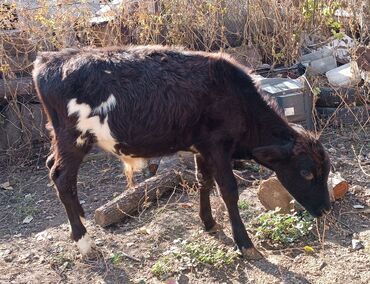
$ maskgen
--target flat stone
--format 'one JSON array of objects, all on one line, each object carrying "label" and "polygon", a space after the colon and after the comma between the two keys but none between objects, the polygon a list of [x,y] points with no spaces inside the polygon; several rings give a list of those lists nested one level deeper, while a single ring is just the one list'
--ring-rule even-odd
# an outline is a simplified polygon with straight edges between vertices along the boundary
[{"label": "flat stone", "polygon": [[276,177],[272,177],[262,182],[259,187],[257,195],[262,205],[268,210],[273,210],[277,207],[281,208],[280,213],[290,213],[295,207],[293,202],[293,198],[288,191],[287,191]]}]

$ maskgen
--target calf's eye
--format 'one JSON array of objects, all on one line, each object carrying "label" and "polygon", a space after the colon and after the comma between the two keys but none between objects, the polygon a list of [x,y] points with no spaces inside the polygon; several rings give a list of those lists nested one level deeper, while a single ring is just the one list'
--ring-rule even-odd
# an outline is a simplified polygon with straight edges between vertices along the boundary
[{"label": "calf's eye", "polygon": [[313,173],[309,171],[305,170],[301,170],[301,173],[300,171],[301,176],[307,180],[312,180],[314,177]]}]

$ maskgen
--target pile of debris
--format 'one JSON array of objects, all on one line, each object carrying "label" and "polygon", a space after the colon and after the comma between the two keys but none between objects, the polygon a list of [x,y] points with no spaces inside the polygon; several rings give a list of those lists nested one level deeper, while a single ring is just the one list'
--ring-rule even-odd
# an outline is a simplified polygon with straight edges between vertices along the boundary
[{"label": "pile of debris", "polygon": [[312,42],[302,46],[302,55],[294,66],[276,68],[266,64],[262,64],[262,59],[257,48],[251,46],[230,48],[225,51],[240,63],[254,70],[254,79],[258,81],[262,91],[275,99],[289,121],[294,123],[298,123],[309,129],[313,129],[313,107],[315,105],[319,118],[326,122],[330,118],[333,125],[351,124],[355,122],[363,124],[370,121],[369,106],[370,99],[369,95],[370,89],[370,47],[362,46],[346,34],[340,39],[332,38],[318,45]]},{"label": "pile of debris", "polygon": [[310,50],[300,58],[300,62],[307,68],[306,74],[313,79],[316,78],[320,81],[320,86],[317,90],[316,108],[320,118],[326,120],[329,118],[333,119],[333,123],[338,125],[345,124],[351,124],[355,122],[361,123],[365,123],[369,121],[369,108],[368,104],[370,101],[369,93],[370,73],[370,47],[361,46],[354,40],[345,34],[342,39],[333,39],[329,41],[324,45]]}]

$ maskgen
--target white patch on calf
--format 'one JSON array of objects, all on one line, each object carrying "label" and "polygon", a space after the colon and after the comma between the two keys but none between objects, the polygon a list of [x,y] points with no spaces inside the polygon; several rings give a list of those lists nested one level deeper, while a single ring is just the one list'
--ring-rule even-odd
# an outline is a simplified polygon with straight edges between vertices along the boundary
[{"label": "white patch on calf", "polygon": [[[82,137],[88,131],[96,137],[97,143],[103,149],[116,155],[114,146],[118,143],[112,136],[108,123],[108,113],[116,106],[116,98],[111,94],[108,99],[97,107],[93,109],[88,104],[84,103],[78,104],[76,98],[69,100],[67,107],[69,116],[74,115],[78,116],[76,128],[83,133],[76,139],[76,146],[82,146],[86,141],[86,139]],[[124,170],[130,187],[133,186],[132,178],[134,172],[139,171],[147,166],[147,160],[143,158],[133,157],[126,155],[118,155],[124,164],[125,170]],[[102,124],[98,114],[102,114],[106,116]],[[93,116],[90,117],[91,113]]]},{"label": "white patch on calf", "polygon": [[76,243],[79,250],[82,255],[84,256],[90,253],[91,251],[93,242],[92,241],[90,237],[86,232]]},{"label": "white patch on calf", "polygon": [[111,94],[106,101],[101,103],[98,107],[94,108],[93,113],[94,114],[98,114],[105,115],[116,106],[117,103],[115,98],[113,94]]},{"label": "white patch on calf", "polygon": [[83,146],[85,144],[86,140],[85,138],[82,138],[82,136],[79,136],[76,140],[76,145],[79,146]]},{"label": "white patch on calf", "polygon": [[[78,104],[76,98],[70,100],[67,106],[68,110],[68,115],[70,116],[74,114],[78,114],[78,119],[76,127],[83,135],[88,131],[96,137],[98,145],[107,151],[112,152],[114,151],[114,145],[118,143],[115,140],[112,136],[108,123],[108,113],[106,116],[102,124],[100,121],[100,117],[97,115],[90,117],[89,116],[92,112],[91,108],[88,104],[84,103]],[[98,108],[101,108],[101,110],[110,110],[114,107],[113,102],[115,103],[115,99],[108,100],[102,103]],[[84,138],[78,137],[75,143],[78,145],[82,142],[84,142]]]}]

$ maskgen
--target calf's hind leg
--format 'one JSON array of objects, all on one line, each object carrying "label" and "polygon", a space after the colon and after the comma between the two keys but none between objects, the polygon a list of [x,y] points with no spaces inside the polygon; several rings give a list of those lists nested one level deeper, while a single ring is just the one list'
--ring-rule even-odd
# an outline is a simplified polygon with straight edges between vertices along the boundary
[{"label": "calf's hind leg", "polygon": [[58,141],[54,150],[54,162],[50,171],[50,177],[53,181],[56,187],[58,195],[65,208],[71,228],[71,237],[76,243],[82,255],[87,255],[91,252],[92,242],[83,223],[84,215],[84,211],[79,201],[77,191],[77,175],[79,167],[84,157],[90,149],[88,146],[78,147],[74,144],[75,138],[66,132],[64,133],[59,133],[61,137]]},{"label": "calf's hind leg", "polygon": [[204,225],[206,231],[211,233],[216,231],[221,228],[215,221],[212,215],[210,200],[210,193],[214,185],[214,180],[212,175],[211,170],[207,165],[206,162],[200,154],[196,154],[195,157],[196,164],[200,174],[202,175],[199,181],[200,185],[199,193],[200,197],[200,206],[199,215]]}]

